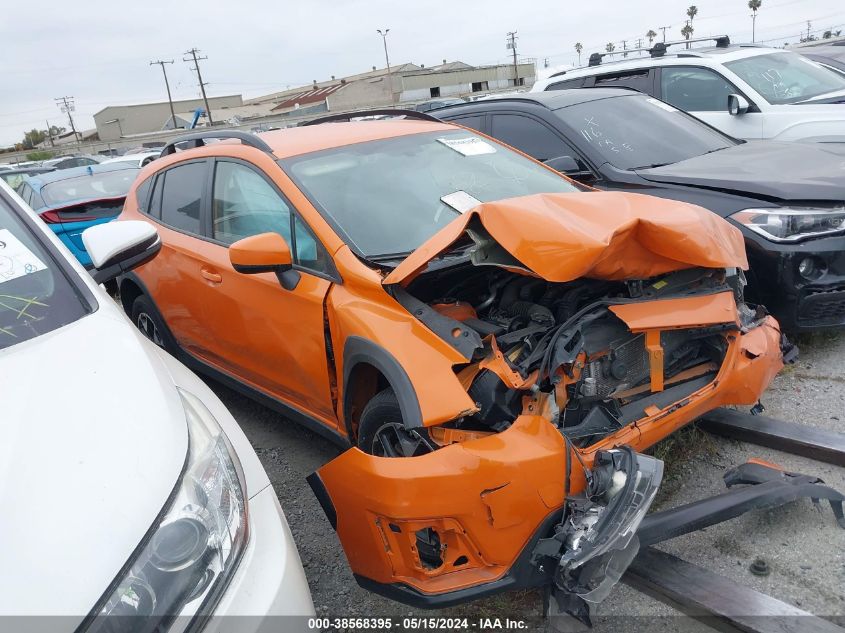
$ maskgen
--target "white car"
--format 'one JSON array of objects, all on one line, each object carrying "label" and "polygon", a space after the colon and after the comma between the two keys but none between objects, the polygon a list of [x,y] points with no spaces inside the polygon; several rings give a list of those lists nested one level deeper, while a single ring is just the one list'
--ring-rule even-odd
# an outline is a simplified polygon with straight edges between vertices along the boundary
[{"label": "white car", "polygon": [[127,154],[103,160],[101,164],[117,163],[128,163],[134,166],[141,167],[145,166],[154,160],[160,157],[161,152],[158,150],[156,151],[145,152],[133,154]]},{"label": "white car", "polygon": [[218,615],[259,616],[238,619],[239,632],[268,626],[267,616],[299,615],[285,620],[285,629],[305,629],[314,608],[298,553],[272,485],[247,439],[221,401],[192,372],[141,335],[97,284],[150,259],[161,245],[154,228],[143,222],[107,223],[85,232],[83,238],[97,268],[89,275],[51,232],[5,183],[0,183],[0,364],[2,403],[0,418],[0,543],[0,616],[54,616],[52,630],[87,632],[122,631],[212,630],[222,625]]},{"label": "white car", "polygon": [[533,85],[531,92],[572,88],[607,87],[628,87],[649,94],[693,115],[735,138],[841,142],[845,141],[845,76],[799,54],[786,50],[745,45],[730,45],[728,38],[723,36],[713,48],[683,49],[678,42],[656,45],[645,56],[633,57],[639,53],[629,52],[630,57],[602,63],[605,54],[593,54],[589,66],[572,70],[554,71]]}]

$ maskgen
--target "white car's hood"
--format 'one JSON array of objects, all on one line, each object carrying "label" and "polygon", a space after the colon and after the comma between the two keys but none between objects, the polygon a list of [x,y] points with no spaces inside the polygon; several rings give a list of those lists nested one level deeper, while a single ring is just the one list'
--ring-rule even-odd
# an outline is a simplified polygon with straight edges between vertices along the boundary
[{"label": "white car's hood", "polygon": [[1,351],[0,482],[0,614],[30,614],[84,617],[102,596],[155,521],[178,480],[187,454],[187,428],[180,398],[161,359],[144,348],[125,319],[103,305],[100,310],[58,330]]}]

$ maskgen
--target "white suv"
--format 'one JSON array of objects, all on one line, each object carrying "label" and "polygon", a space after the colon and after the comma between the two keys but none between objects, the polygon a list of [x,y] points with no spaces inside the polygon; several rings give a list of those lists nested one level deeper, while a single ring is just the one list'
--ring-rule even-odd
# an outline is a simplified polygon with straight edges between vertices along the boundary
[{"label": "white suv", "polygon": [[845,77],[799,54],[784,50],[747,45],[731,46],[727,37],[720,37],[713,48],[681,49],[678,42],[656,45],[642,57],[631,57],[601,64],[604,54],[594,54],[588,67],[555,72],[533,84],[531,92],[588,87],[629,87],[651,95],[684,110],[728,134],[737,138],[845,142]]},{"label": "white suv", "polygon": [[[17,629],[77,631],[87,633],[215,629],[224,619],[210,616],[239,615],[238,631],[251,631],[267,625],[305,631],[314,608],[297,550],[273,488],[247,438],[222,403],[198,377],[140,334],[56,237],[6,184],[0,181],[0,435],[0,543],[0,616],[43,616],[19,624]],[[92,274],[100,281],[152,258],[161,245],[154,228],[142,221],[99,224],[82,234],[96,267]],[[268,616],[299,615],[279,623]]]}]

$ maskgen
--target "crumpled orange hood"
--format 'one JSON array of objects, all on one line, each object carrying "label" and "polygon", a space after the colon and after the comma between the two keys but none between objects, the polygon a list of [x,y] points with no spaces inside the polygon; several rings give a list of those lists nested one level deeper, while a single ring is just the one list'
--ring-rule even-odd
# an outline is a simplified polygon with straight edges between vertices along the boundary
[{"label": "crumpled orange hood", "polygon": [[739,230],[717,215],[695,205],[640,194],[607,192],[539,194],[480,204],[446,226],[419,247],[383,280],[383,284],[408,283],[424,269],[429,261],[445,251],[461,236],[475,217],[495,241],[520,263],[522,268],[552,282],[567,282],[583,277],[611,280],[643,279],[677,270],[694,267],[721,268],[731,267],[748,268],[743,237]]}]

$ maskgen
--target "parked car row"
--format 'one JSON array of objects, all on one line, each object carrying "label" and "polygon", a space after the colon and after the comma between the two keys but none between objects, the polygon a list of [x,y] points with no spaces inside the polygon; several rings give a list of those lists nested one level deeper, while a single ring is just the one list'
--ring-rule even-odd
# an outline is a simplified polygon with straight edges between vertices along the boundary
[{"label": "parked car row", "polygon": [[[330,116],[302,126],[259,134],[214,129],[174,139],[153,162],[122,162],[30,175],[17,186],[23,200],[0,183],[0,360],[12,375],[11,411],[35,408],[37,420],[54,420],[47,432],[14,415],[13,441],[28,442],[37,432],[70,490],[50,508],[70,523],[58,537],[47,521],[25,530],[3,524],[16,548],[0,556],[5,569],[22,570],[0,595],[0,613],[44,612],[33,601],[48,588],[55,614],[79,614],[79,630],[107,630],[126,615],[124,630],[167,630],[179,614],[190,620],[216,614],[313,614],[313,604],[283,513],[256,456],[225,407],[186,366],[222,382],[336,442],[345,452],[310,476],[309,483],[334,529],[358,584],[411,606],[444,607],[515,588],[542,588],[558,609],[586,623],[638,551],[636,531],[662,483],[663,462],[642,452],[703,414],[721,405],[755,405],[773,377],[798,352],[782,332],[845,324],[845,192],[838,166],[845,152],[832,145],[738,141],[652,95],[631,90],[592,87],[446,105],[429,114]],[[32,515],[56,483],[13,462],[26,485],[3,487],[3,501]],[[52,409],[96,375],[99,400],[78,425]],[[73,376],[48,402],[37,398],[33,377],[47,355]],[[720,44],[718,52],[694,54],[723,65],[758,56]],[[69,555],[71,565],[46,573],[31,561]],[[97,284],[112,282],[134,331]],[[82,561],[93,569],[85,583],[69,578]],[[662,72],[646,67],[654,87]]]}]

